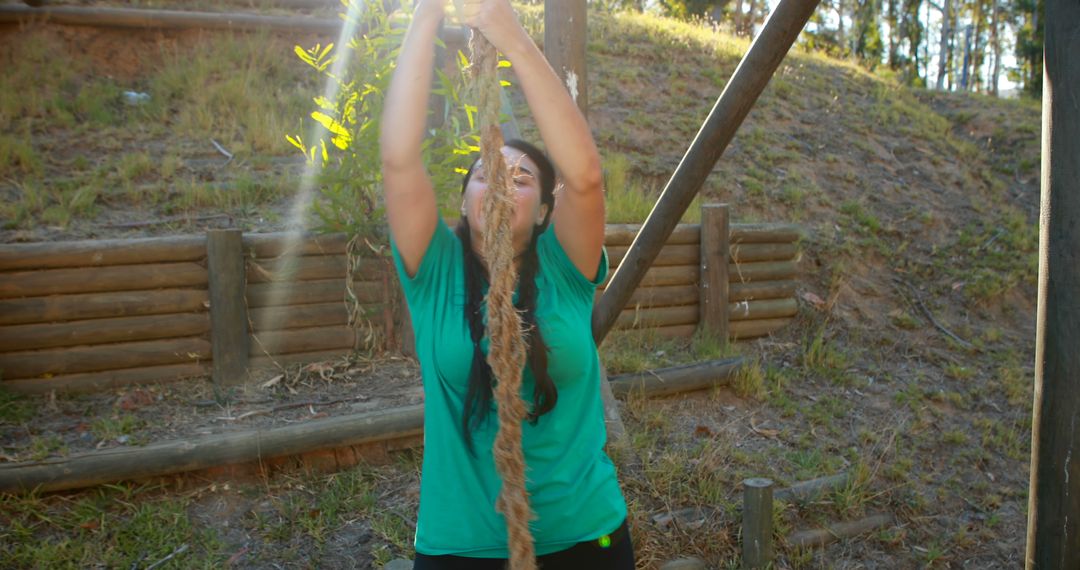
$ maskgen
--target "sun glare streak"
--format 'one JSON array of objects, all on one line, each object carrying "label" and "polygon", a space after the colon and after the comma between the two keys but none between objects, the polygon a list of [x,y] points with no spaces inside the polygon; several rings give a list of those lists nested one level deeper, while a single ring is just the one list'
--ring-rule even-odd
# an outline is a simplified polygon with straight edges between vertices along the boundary
[{"label": "sun glare streak", "polygon": [[[285,227],[285,246],[277,264],[279,275],[287,279],[295,270],[297,257],[308,222],[315,185],[323,166],[323,161],[308,157],[301,178],[299,187],[290,208]],[[341,85],[352,51],[346,47],[354,35],[368,0],[350,0],[341,30],[334,46],[336,53],[321,96],[330,101],[337,101]],[[268,306],[281,308],[271,312],[265,330],[276,330],[289,307],[283,305],[287,282],[275,277],[270,288]],[[316,145],[329,131],[316,121],[312,126],[305,140]],[[272,354],[278,352],[272,347],[258,347]]]}]

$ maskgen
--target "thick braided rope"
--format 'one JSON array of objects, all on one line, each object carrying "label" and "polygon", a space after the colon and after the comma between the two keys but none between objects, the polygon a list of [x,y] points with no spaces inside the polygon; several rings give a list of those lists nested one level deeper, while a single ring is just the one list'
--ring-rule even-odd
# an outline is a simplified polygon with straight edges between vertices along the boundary
[{"label": "thick braided rope", "polygon": [[490,344],[487,360],[496,379],[495,394],[499,424],[493,450],[496,467],[503,482],[497,506],[507,521],[510,570],[534,570],[536,566],[533,540],[529,528],[531,513],[525,482],[525,464],[522,446],[522,423],[528,412],[521,395],[522,372],[527,352],[519,313],[513,303],[513,295],[517,280],[511,226],[516,202],[515,191],[502,153],[503,139],[499,124],[500,106],[497,53],[493,45],[479,33],[473,32],[471,44],[473,79],[481,132],[481,159],[488,186],[482,205],[485,227],[482,247],[491,281],[487,297],[488,333]]}]

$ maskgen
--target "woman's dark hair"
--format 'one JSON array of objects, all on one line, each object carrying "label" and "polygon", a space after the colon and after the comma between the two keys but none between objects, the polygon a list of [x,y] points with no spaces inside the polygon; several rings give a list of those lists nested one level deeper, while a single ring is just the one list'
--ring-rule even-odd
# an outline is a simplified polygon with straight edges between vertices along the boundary
[{"label": "woman's dark hair", "polygon": [[[524,254],[520,266],[518,299],[514,306],[521,312],[524,327],[527,332],[527,361],[535,379],[534,404],[528,420],[535,422],[539,417],[553,409],[557,401],[557,389],[547,370],[547,350],[536,317],[537,290],[536,277],[539,272],[539,261],[537,253],[537,239],[547,228],[554,205],[555,171],[550,161],[542,151],[529,143],[519,140],[510,140],[503,144],[522,152],[534,162],[540,171],[537,175],[541,191],[541,203],[549,207],[542,224],[534,227],[529,247]],[[466,289],[465,316],[473,345],[473,352],[462,419],[467,446],[472,451],[471,431],[486,419],[492,407],[494,377],[481,349],[481,341],[484,335],[483,305],[483,284],[487,282],[486,270],[472,247],[470,225],[464,212],[455,230],[463,246],[465,267],[464,282]],[[473,162],[463,180],[462,193],[466,189],[477,163]]]}]

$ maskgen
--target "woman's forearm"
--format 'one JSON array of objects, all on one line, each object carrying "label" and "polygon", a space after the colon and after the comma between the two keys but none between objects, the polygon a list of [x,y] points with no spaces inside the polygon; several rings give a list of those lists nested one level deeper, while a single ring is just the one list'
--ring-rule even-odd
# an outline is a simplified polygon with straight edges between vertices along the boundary
[{"label": "woman's forearm", "polygon": [[557,166],[568,189],[582,191],[599,190],[601,183],[601,172],[599,156],[587,122],[568,92],[533,41],[522,29],[500,47],[511,63],[548,152]]},{"label": "woman's forearm", "polygon": [[434,65],[434,41],[442,16],[442,8],[427,0],[418,6],[403,43],[384,103],[380,139],[380,147],[383,164],[387,167],[412,166],[420,160]]}]

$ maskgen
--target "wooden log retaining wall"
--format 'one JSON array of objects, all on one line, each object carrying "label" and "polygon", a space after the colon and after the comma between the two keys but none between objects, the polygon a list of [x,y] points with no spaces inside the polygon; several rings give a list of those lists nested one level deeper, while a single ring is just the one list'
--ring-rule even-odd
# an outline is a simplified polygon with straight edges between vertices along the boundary
[{"label": "wooden log retaining wall", "polygon": [[[209,374],[213,368],[212,307],[210,302],[206,235],[177,237],[0,245],[0,372],[5,388],[28,392],[63,390],[93,391],[131,384],[177,380]],[[242,238],[247,323],[236,324],[248,334],[249,368],[338,357],[374,338],[398,345],[407,333],[402,322],[398,289],[389,260],[365,258],[349,271],[346,238],[337,234],[289,240],[285,234],[248,234]],[[709,300],[726,307],[728,335],[735,340],[768,335],[789,323],[798,310],[795,299],[799,228],[788,224],[730,224],[726,287],[701,283],[701,224],[679,225],[616,321],[617,329],[652,328],[664,336],[690,336],[699,326],[702,291],[708,290]],[[605,240],[613,276],[640,225],[610,224]],[[363,326],[351,328],[345,297],[347,280],[360,306]]]}]

